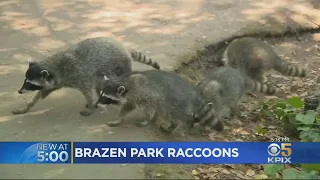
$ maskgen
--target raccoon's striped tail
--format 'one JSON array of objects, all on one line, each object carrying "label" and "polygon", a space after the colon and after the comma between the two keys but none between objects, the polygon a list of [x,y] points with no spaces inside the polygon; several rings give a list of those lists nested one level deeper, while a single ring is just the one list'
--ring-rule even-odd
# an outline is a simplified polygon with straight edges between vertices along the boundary
[{"label": "raccoon's striped tail", "polygon": [[306,75],[306,70],[303,68],[293,64],[288,63],[284,60],[279,57],[275,62],[275,64],[274,69],[280,73],[284,75],[298,77],[305,77]]},{"label": "raccoon's striped tail", "polygon": [[158,63],[154,61],[150,58],[139,52],[135,50],[131,49],[130,52],[131,56],[133,59],[135,61],[145,64],[152,66],[154,68],[159,70],[160,68],[159,64]]},{"label": "raccoon's striped tail", "polygon": [[212,128],[217,131],[220,132],[224,130],[224,126],[220,118],[221,117],[216,116],[216,113],[214,112],[212,103],[206,103],[195,116],[195,122],[200,123],[198,124],[202,127],[208,127]]},{"label": "raccoon's striped tail", "polygon": [[271,95],[275,94],[277,91],[277,89],[276,88],[271,86],[272,85],[268,85],[257,81],[255,81],[247,77],[246,78],[246,85],[247,89],[261,93]]}]

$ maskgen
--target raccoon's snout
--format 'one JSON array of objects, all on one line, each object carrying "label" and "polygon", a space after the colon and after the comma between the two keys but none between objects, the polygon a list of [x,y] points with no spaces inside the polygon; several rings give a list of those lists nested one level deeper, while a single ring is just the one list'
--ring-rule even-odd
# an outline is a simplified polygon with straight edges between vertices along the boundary
[{"label": "raccoon's snout", "polygon": [[21,94],[28,92],[29,91],[23,88],[22,87],[19,91],[18,89],[18,93]]},{"label": "raccoon's snout", "polygon": [[113,99],[105,96],[103,96],[99,98],[97,104],[119,104],[119,101]]}]

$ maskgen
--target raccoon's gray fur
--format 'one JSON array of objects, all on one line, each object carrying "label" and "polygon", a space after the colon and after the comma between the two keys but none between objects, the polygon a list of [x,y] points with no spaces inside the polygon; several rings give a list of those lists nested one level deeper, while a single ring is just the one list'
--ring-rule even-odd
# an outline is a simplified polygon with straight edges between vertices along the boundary
[{"label": "raccoon's gray fur", "polygon": [[298,66],[289,63],[280,58],[273,50],[268,44],[258,39],[249,37],[243,37],[245,38],[236,39],[231,42],[228,46],[224,52],[222,60],[224,65],[233,67],[234,68],[239,68],[241,71],[246,72],[249,77],[255,80],[262,82],[267,82],[267,79],[264,73],[268,71],[273,69],[283,74],[284,75],[302,77],[306,76],[306,70]]},{"label": "raccoon's gray fur", "polygon": [[[268,85],[257,82],[252,80],[238,70],[230,67],[219,67],[208,70],[205,79],[198,83],[198,87],[199,87],[203,96],[212,102],[215,112],[221,113],[217,116],[221,118],[225,115],[225,110],[230,109],[231,116],[237,115],[239,112],[238,107],[238,103],[247,90],[256,91],[261,93],[270,94],[274,94],[276,91],[276,89]],[[200,122],[200,124],[205,124],[205,122]]]},{"label": "raccoon's gray fur", "polygon": [[[102,95],[117,100],[123,104],[117,120],[108,123],[109,126],[116,126],[123,122],[125,115],[136,108],[142,109],[146,115],[146,120],[138,122],[137,126],[145,126],[159,117],[163,120],[169,120],[171,124],[167,129],[161,125],[161,130],[168,133],[172,132],[181,122],[188,127],[187,129],[191,130],[195,122],[211,120],[214,129],[218,131],[223,131],[223,125],[220,120],[215,118],[212,107],[200,94],[199,88],[198,88],[190,82],[172,72],[151,70],[142,72],[134,72],[124,75],[117,79],[106,77],[105,88]],[[97,103],[103,103],[99,99]]]},{"label": "raccoon's gray fur", "polygon": [[20,94],[34,90],[39,90],[31,102],[28,103],[27,106],[13,110],[13,114],[21,114],[26,112],[37,103],[37,101],[46,97],[52,92],[63,87],[74,88],[80,90],[85,97],[87,106],[80,114],[86,116],[91,115],[94,107],[93,102],[93,95],[92,90],[94,89],[99,96],[101,89],[100,84],[103,79],[103,75],[118,76],[124,73],[131,72],[131,60],[141,62],[152,66],[158,70],[160,65],[135,50],[128,50],[113,38],[100,37],[83,40],[64,51],[59,52],[47,58],[43,61],[37,62],[29,62],[29,67],[25,74],[25,81],[19,92]]}]

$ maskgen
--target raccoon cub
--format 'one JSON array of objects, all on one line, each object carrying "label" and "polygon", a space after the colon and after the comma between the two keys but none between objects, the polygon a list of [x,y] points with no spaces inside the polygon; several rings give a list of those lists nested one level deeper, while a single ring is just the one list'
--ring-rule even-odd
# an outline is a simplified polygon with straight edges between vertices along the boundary
[{"label": "raccoon cub", "polygon": [[234,68],[238,68],[242,71],[246,72],[248,76],[254,80],[265,83],[267,79],[264,73],[268,71],[273,69],[285,75],[291,76],[304,77],[306,76],[306,70],[302,68],[295,65],[289,63],[280,58],[273,50],[268,44],[258,39],[253,38],[249,37],[243,37],[245,38],[236,39],[231,42],[228,46],[224,52],[222,60],[225,66],[230,66]]},{"label": "raccoon cub", "polygon": [[[166,129],[162,124],[160,127],[163,132],[170,133],[181,123],[187,130],[191,130],[195,122],[201,121],[206,121],[210,120],[214,129],[218,131],[223,131],[223,125],[220,120],[215,118],[211,104],[206,101],[200,94],[199,88],[198,88],[190,82],[172,72],[159,71],[155,70],[148,70],[143,72],[134,72],[124,75],[119,78],[105,77],[105,88],[102,97],[108,97],[121,102],[122,106],[117,120],[108,123],[109,126],[116,126],[123,122],[126,115],[135,108],[139,108],[143,110],[146,116],[145,120],[139,122],[137,126],[145,126],[159,118],[163,120],[169,120],[171,125]],[[100,98],[97,103],[105,104]]]},{"label": "raccoon cub", "polygon": [[28,110],[36,104],[38,100],[46,98],[51,92],[64,87],[75,88],[82,92],[86,100],[86,108],[80,112],[81,115],[88,116],[92,114],[94,106],[92,89],[95,89],[96,93],[99,95],[102,90],[99,85],[104,74],[109,76],[113,75],[118,76],[132,70],[131,64],[131,60],[140,62],[151,65],[156,69],[160,69],[158,63],[154,62],[149,58],[136,51],[131,49],[127,49],[114,39],[105,37],[99,37],[95,38],[92,38],[81,41],[68,49],[57,53],[48,57],[43,61],[35,62],[29,62],[29,67],[25,74],[25,80],[21,88],[18,92],[21,94],[31,91],[39,90],[35,96],[26,106],[13,110],[13,114],[20,114],[28,112]]},{"label": "raccoon cub", "polygon": [[[276,91],[276,89],[270,86],[252,80],[246,76],[237,69],[229,67],[219,67],[212,69],[208,70],[206,78],[196,85],[201,89],[202,96],[211,101],[214,108],[216,112],[219,112],[218,117],[222,118],[227,114],[225,114],[227,109],[230,109],[230,115],[233,116],[239,113],[238,107],[238,103],[247,90],[251,90],[267,94],[274,94]],[[200,124],[204,124],[209,122],[200,122]]]}]

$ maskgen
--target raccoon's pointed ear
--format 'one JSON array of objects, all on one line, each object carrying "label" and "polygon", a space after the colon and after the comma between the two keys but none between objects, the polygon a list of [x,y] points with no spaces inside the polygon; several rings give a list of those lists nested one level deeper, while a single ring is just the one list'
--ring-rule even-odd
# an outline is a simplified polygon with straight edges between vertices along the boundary
[{"label": "raccoon's pointed ear", "polygon": [[214,104],[211,102],[207,103],[208,106],[210,107]]},{"label": "raccoon's pointed ear", "polygon": [[28,59],[29,67],[30,67],[35,64],[37,63],[30,58]]},{"label": "raccoon's pointed ear", "polygon": [[122,95],[126,92],[126,88],[123,86],[119,86],[117,89],[117,94],[121,96]]},{"label": "raccoon's pointed ear", "polygon": [[49,72],[47,70],[43,70],[40,72],[40,76],[41,75],[43,79],[47,79],[49,76]]},{"label": "raccoon's pointed ear", "polygon": [[109,79],[105,74],[104,77],[104,81],[108,81]]}]

